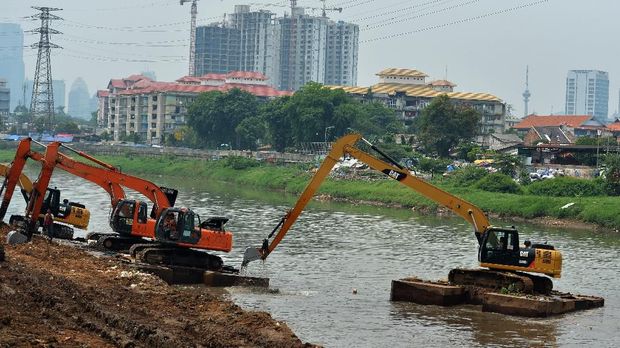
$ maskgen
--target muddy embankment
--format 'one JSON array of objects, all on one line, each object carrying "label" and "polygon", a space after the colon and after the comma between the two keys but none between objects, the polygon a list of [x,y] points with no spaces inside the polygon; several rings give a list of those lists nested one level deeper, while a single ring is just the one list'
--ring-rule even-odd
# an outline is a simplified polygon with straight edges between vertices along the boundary
[{"label": "muddy embankment", "polygon": [[268,313],[245,311],[226,298],[224,291],[200,286],[170,286],[154,276],[136,271],[120,258],[98,257],[72,246],[48,242],[36,235],[31,243],[15,246],[4,245],[7,227],[0,228],[0,246],[4,246],[6,258],[0,265],[0,347],[31,346],[62,347],[80,346],[101,347],[183,347],[207,346],[212,347],[309,347],[313,345],[302,343],[285,323],[274,320]]}]

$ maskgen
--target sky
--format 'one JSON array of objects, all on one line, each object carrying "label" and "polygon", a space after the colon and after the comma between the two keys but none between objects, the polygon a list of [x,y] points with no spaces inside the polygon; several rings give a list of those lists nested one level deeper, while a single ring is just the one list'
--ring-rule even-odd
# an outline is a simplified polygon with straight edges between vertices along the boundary
[{"label": "sky", "polygon": [[[620,0],[436,0],[326,0],[327,7],[341,7],[343,12],[331,11],[327,14],[332,19],[354,22],[360,25],[358,86],[368,86],[377,82],[376,72],[388,67],[410,68],[425,72],[432,79],[448,79],[457,84],[456,91],[492,93],[512,106],[514,115],[521,117],[524,111],[522,94],[525,88],[525,69],[529,64],[530,113],[546,114],[563,112],[565,99],[565,79],[569,69],[595,69],[609,72],[610,82],[609,115],[618,110],[620,81],[620,47],[617,43],[617,36],[620,31]],[[32,0],[0,0],[0,22],[19,23],[26,31],[38,27],[41,23],[26,18],[36,13],[30,6],[50,6],[64,9],[55,13],[65,20],[54,21],[52,27],[64,33],[52,37],[51,41],[63,47],[52,52],[53,79],[65,79],[68,91],[75,78],[83,77],[93,95],[97,89],[105,89],[110,79],[124,77],[147,70],[154,71],[159,81],[172,81],[188,73],[190,4],[179,5],[179,0],[117,0],[95,1],[73,0],[40,1]],[[225,13],[232,13],[236,4],[250,4],[253,9],[263,8],[281,15],[289,10],[287,0],[199,0],[198,5],[198,26],[223,20]],[[24,52],[27,78],[33,79],[36,61],[36,51],[27,47]],[[298,6],[319,8],[323,4],[318,0],[298,0]],[[38,42],[38,35],[26,34],[25,45]]]}]

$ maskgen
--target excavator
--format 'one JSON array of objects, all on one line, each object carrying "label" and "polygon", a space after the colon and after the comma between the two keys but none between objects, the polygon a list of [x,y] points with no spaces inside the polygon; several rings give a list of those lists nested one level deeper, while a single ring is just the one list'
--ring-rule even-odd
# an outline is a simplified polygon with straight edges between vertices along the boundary
[{"label": "excavator", "polygon": [[[46,212],[49,208],[54,218],[54,237],[64,239],[72,239],[74,231],[70,225],[80,229],[87,229],[89,224],[90,216],[89,210],[82,204],[65,200],[61,202],[60,190],[56,188],[47,188],[43,202],[41,212]],[[17,179],[17,184],[20,188],[21,193],[27,203],[29,202],[34,185],[30,179],[23,172]],[[8,172],[10,167],[4,164],[0,164],[0,175],[6,178],[0,191],[0,195],[6,186],[8,179]],[[11,215],[9,222],[10,226],[25,219],[20,215]],[[44,218],[42,214],[38,218],[40,219]]]},{"label": "excavator", "polygon": [[[43,203],[43,198],[40,192],[45,192],[53,171],[56,167],[100,186],[110,194],[112,211],[109,221],[114,234],[97,234],[97,243],[109,249],[118,250],[129,248],[133,257],[148,263],[165,264],[219,270],[223,268],[223,263],[220,257],[195,249],[209,250],[229,252],[232,248],[232,233],[223,228],[228,219],[215,216],[202,222],[199,215],[188,208],[173,207],[176,200],[177,190],[158,186],[147,180],[123,173],[117,168],[80,151],[75,150],[58,142],[45,145],[28,138],[20,142],[12,165],[7,175],[8,179],[0,209],[0,219],[3,219],[12,194],[25,163],[29,158],[42,163],[42,170],[35,185],[33,197],[28,204],[27,224],[24,233],[28,240],[36,229],[36,225],[30,216],[38,216]],[[123,187],[139,192],[152,202],[153,206],[149,216],[147,203],[140,200],[126,198]],[[60,147],[76,153],[82,158],[98,165],[92,165],[83,161],[78,161],[60,152]],[[32,141],[46,148],[45,155],[31,149]]]},{"label": "excavator", "polygon": [[[246,248],[242,264],[242,269],[250,262],[261,259],[265,260],[273,251],[290,229],[321,184],[341,157],[350,156],[432,200],[446,207],[473,225],[475,236],[478,242],[478,258],[480,266],[486,269],[452,269],[449,274],[449,281],[453,284],[477,286],[497,289],[508,288],[525,293],[535,293],[548,294],[554,285],[549,277],[560,278],[562,265],[562,254],[552,246],[545,244],[532,244],[528,247],[519,246],[519,232],[513,227],[504,228],[491,225],[487,217],[480,208],[435,186],[416,176],[359,134],[350,134],[338,139],[292,209],[288,211],[259,247]],[[355,146],[360,140],[377,153],[381,159],[374,156]]]}]

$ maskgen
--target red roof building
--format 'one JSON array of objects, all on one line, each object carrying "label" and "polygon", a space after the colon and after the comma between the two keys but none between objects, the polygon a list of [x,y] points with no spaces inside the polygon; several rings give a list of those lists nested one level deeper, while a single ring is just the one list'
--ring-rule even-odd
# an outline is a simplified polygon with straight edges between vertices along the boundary
[{"label": "red roof building", "polygon": [[132,75],[126,78],[110,80],[106,90],[98,91],[99,104],[98,119],[99,126],[106,129],[117,142],[124,135],[138,135],[149,143],[161,143],[165,135],[173,132],[176,128],[185,125],[185,115],[188,107],[200,93],[215,91],[225,92],[235,88],[248,92],[263,100],[284,96],[291,95],[291,91],[280,91],[268,85],[268,78],[261,73],[252,72],[233,71],[227,74],[208,74],[196,77],[192,76],[185,76],[178,79],[174,82],[166,82],[154,81],[142,75]]},{"label": "red roof building", "polygon": [[586,115],[536,115],[532,114],[524,118],[524,119],[512,128],[519,130],[528,130],[532,127],[566,126],[570,128],[576,128],[582,126],[586,122],[592,119],[594,116]]}]

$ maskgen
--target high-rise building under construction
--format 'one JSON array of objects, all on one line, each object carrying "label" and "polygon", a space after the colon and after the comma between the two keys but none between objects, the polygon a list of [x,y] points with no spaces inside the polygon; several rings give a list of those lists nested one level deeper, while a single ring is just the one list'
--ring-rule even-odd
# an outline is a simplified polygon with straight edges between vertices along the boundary
[{"label": "high-rise building under construction", "polygon": [[311,81],[322,83],[352,86],[357,83],[357,70],[359,30],[356,24],[330,21],[327,17],[318,17],[307,15],[301,7],[294,8],[291,14],[277,19],[274,13],[265,10],[251,11],[249,5],[236,5],[234,13],[228,16],[228,20],[221,23],[198,27],[196,38],[196,75],[200,76],[209,73],[226,73],[234,70],[259,72],[269,77],[269,84],[283,90],[296,90]]}]

